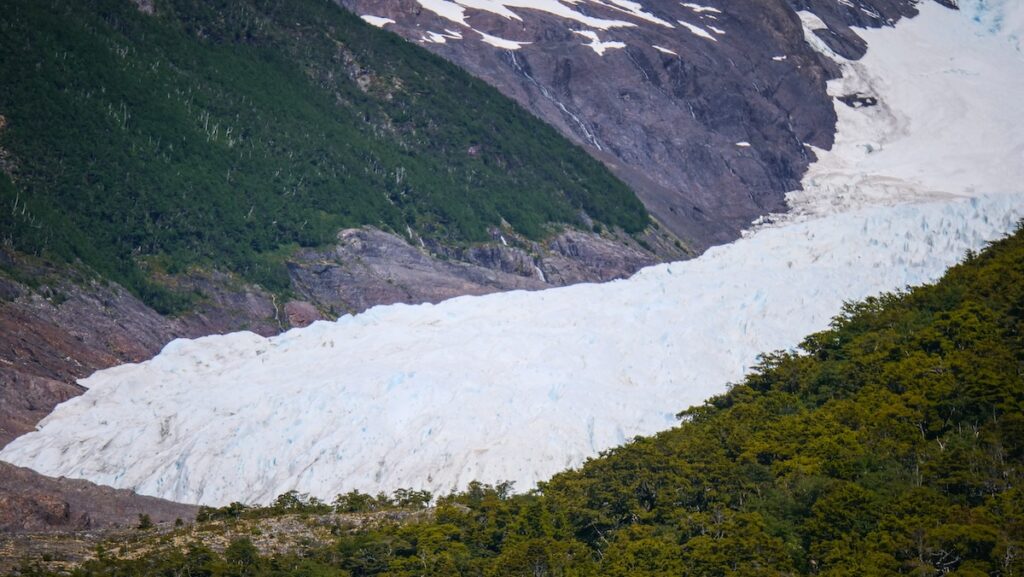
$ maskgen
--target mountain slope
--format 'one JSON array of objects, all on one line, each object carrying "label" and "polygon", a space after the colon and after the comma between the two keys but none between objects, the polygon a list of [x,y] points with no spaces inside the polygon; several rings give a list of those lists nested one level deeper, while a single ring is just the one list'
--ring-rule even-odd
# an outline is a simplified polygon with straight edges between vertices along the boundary
[{"label": "mountain slope", "polygon": [[[910,0],[757,0],[682,2],[675,0],[611,1],[338,0],[340,4],[384,27],[439,54],[495,86],[588,150],[638,191],[651,213],[673,233],[701,248],[733,240],[757,217],[786,209],[784,194],[800,187],[801,176],[816,156],[811,148],[828,149],[834,140],[836,116],[824,83],[839,73],[834,62],[818,54],[804,38],[823,44],[846,58],[862,57],[866,44],[851,27],[887,27],[917,12]],[[813,30],[799,14],[815,14]]]},{"label": "mountain slope", "polygon": [[128,491],[99,486],[80,480],[43,478],[30,470],[0,462],[0,533],[98,530],[114,526],[128,527],[139,524],[139,515],[148,515],[154,523],[169,523],[179,519],[190,521],[195,518],[197,507],[173,503],[150,497],[140,496]]},{"label": "mountain slope", "polygon": [[150,270],[177,272],[197,264],[218,266],[275,290],[286,290],[290,281],[281,261],[292,247],[330,244],[340,228],[369,225],[452,244],[491,240],[489,230],[505,226],[531,240],[547,237],[553,225],[600,223],[632,233],[645,229],[648,218],[636,197],[597,163],[493,90],[443,61],[375,29],[329,3],[310,0],[284,5],[255,1],[217,6],[202,2],[156,2],[154,13],[144,13],[127,0],[98,0],[94,2],[10,3],[3,10],[0,73],[6,80],[0,99],[2,166],[14,183],[0,177],[1,218],[6,243],[21,251],[77,259],[126,286],[164,312],[188,305],[149,279]]},{"label": "mountain slope", "polygon": [[74,380],[111,365],[148,359],[172,339],[247,330],[266,335],[381,304],[434,302],[455,296],[615,279],[665,258],[685,258],[685,248],[654,228],[632,236],[648,219],[631,191],[594,161],[492,89],[428,53],[377,30],[327,2],[265,3],[142,2],[104,0],[92,2],[6,3],[0,17],[0,78],[0,305],[0,445],[29,430],[59,402],[82,392]]}]

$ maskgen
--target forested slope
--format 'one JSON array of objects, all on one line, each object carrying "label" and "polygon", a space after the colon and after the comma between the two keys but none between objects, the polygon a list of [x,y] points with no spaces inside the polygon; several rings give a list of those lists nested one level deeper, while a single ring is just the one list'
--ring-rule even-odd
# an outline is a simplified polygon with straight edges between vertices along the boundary
[{"label": "forested slope", "polygon": [[145,268],[175,272],[194,264],[218,266],[275,290],[288,286],[280,255],[295,247],[329,243],[339,228],[372,225],[404,235],[414,233],[452,245],[489,239],[488,228],[507,224],[526,238],[543,238],[554,224],[581,225],[581,212],[605,225],[637,233],[649,220],[637,197],[598,163],[486,84],[394,35],[376,29],[326,0],[216,2],[107,0],[35,2],[7,1],[0,15],[0,226],[5,244],[18,250],[82,262],[128,287],[163,312],[182,305],[182,299],[150,283]]},{"label": "forested slope", "polygon": [[[1024,497],[1020,488],[1024,453],[1024,233],[1020,232],[956,266],[937,284],[850,304],[828,330],[806,338],[800,352],[768,354],[755,372],[724,395],[681,413],[681,426],[653,437],[639,439],[588,462],[581,470],[562,473],[529,495],[512,496],[506,487],[471,486],[468,492],[441,498],[429,517],[374,523],[368,530],[336,525],[331,542],[262,558],[247,537],[238,537],[222,556],[197,532],[189,549],[158,545],[137,559],[119,560],[113,556],[84,564],[81,575],[205,574],[210,575],[759,575],[798,574],[845,575],[1020,575],[1024,570]],[[328,512],[332,506],[286,494],[274,507],[253,510],[238,506],[201,512],[201,518],[237,523],[245,519]],[[421,506],[422,495],[401,491],[391,499],[348,494],[337,498],[333,508],[342,513]]]}]

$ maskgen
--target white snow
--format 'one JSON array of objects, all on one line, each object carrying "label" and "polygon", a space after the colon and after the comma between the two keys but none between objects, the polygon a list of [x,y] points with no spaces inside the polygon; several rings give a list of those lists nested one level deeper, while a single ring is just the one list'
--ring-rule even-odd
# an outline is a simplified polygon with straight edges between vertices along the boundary
[{"label": "white snow", "polygon": [[[449,40],[459,40],[463,38],[462,34],[459,32],[446,29],[445,30],[444,34],[431,31],[427,31],[421,41],[441,44],[445,44]],[[512,41],[503,41],[507,43]]]},{"label": "white snow", "polygon": [[879,106],[852,108],[837,102],[838,132],[832,151],[814,150],[818,158],[803,179],[804,189],[787,195],[794,216],[840,211],[859,206],[977,194],[1020,192],[1024,186],[1024,113],[1020,95],[1024,94],[1024,54],[1013,49],[1014,28],[993,29],[975,22],[975,18],[1010,21],[1024,12],[1019,3],[1009,0],[1004,3],[961,2],[961,12],[946,9],[933,2],[920,3],[921,16],[898,23],[896,34],[887,29],[860,31],[869,44],[869,51],[860,61],[848,62],[832,54],[843,68],[843,77],[828,84],[829,93],[836,96],[858,93],[879,97]]},{"label": "white snow", "polygon": [[[515,50],[530,43],[501,38],[484,32],[470,25],[468,10],[480,11],[498,15],[511,20],[522,20],[521,12],[533,11],[556,16],[598,30],[638,26],[633,22],[616,19],[599,18],[586,14],[586,10],[577,10],[572,7],[581,4],[584,0],[417,0],[421,6],[439,16],[478,33],[484,42],[500,48]],[[672,24],[644,10],[641,3],[630,0],[585,0],[587,2],[607,8],[645,22],[673,28]],[[624,43],[617,41],[601,42],[593,30],[575,31],[592,40],[586,45],[602,56],[607,49],[625,47]],[[427,33],[423,40],[427,42],[444,43],[450,36],[443,37],[435,33]]]},{"label": "white snow", "polygon": [[717,43],[717,39],[705,30],[698,26],[687,22],[682,20],[678,20],[679,24],[683,26],[695,35],[708,39]]},{"label": "white snow", "polygon": [[[520,489],[629,438],[671,427],[675,412],[724,390],[726,383],[740,379],[761,352],[794,346],[808,333],[825,327],[844,301],[935,279],[965,253],[1011,230],[1024,213],[1022,166],[1024,110],[1013,98],[1021,93],[1021,56],[1010,34],[927,2],[918,17],[890,29],[864,31],[870,50],[861,63],[841,63],[849,77],[829,86],[836,95],[852,88],[879,97],[882,105],[850,109],[838,102],[839,136],[833,151],[822,151],[804,182],[807,190],[788,196],[795,210],[691,261],[651,267],[626,280],[605,284],[459,298],[436,305],[380,307],[267,339],[248,333],[173,341],[153,361],[103,370],[82,381],[88,392],[59,406],[35,432],[15,440],[0,453],[1,459],[49,474],[81,478],[182,501],[221,504],[232,501],[265,502],[292,488],[326,498],[354,488],[371,492],[408,487],[445,491],[471,481],[515,480]],[[986,4],[1009,11],[999,22],[1015,22],[1017,2]]]},{"label": "white snow", "polygon": [[81,478],[181,501],[218,504],[234,501],[265,502],[292,488],[326,498],[352,487],[371,492],[411,486],[443,492],[473,480],[516,480],[520,489],[631,437],[671,427],[675,412],[724,390],[726,382],[738,380],[760,352],[792,346],[808,333],[823,327],[844,301],[936,278],[966,252],[1003,233],[1024,213],[1020,197],[1005,195],[973,200],[870,209],[769,229],[693,260],[645,269],[627,281],[451,300],[438,305],[380,307],[267,339],[248,332],[172,342],[153,361],[101,371],[82,381],[89,392],[58,407],[37,432],[17,439],[2,452],[2,459],[49,474]]},{"label": "white snow", "polygon": [[386,25],[395,23],[395,20],[389,18],[376,16],[372,15],[362,15],[361,18],[368,23],[374,26],[380,27],[382,28]]},{"label": "white snow", "polygon": [[447,0],[418,0],[419,4],[428,10],[443,18],[464,26],[468,26],[465,20],[465,10],[463,6]]},{"label": "white snow", "polygon": [[807,11],[798,11],[804,34],[805,42],[816,51],[831,59],[838,61],[842,60],[827,44],[824,40],[815,33],[816,30],[827,29],[827,25],[816,15]]},{"label": "white snow", "polygon": [[[606,19],[589,16],[568,6],[558,0],[417,0],[420,5],[441,17],[464,26],[470,26],[466,21],[466,8],[493,13],[510,19],[521,20],[521,18],[512,8],[532,10],[549,14],[580,23],[588,27],[603,30],[618,27],[632,27],[637,25],[624,20]],[[640,5],[632,2],[612,2],[619,8],[631,15],[649,21],[654,17],[639,10]],[[636,4],[636,8],[630,9],[626,6]],[[607,6],[607,2],[598,2]]]},{"label": "white snow", "polygon": [[702,5],[694,3],[681,3],[682,6],[688,8],[697,13],[714,13],[719,14],[723,12],[716,8]]},{"label": "white snow", "polygon": [[493,46],[509,50],[517,50],[523,46],[531,43],[529,42],[516,41],[502,38],[487,34],[478,30],[474,30],[481,36],[482,41]]},{"label": "white snow", "polygon": [[671,23],[655,16],[648,12],[644,11],[642,4],[631,0],[591,0],[591,2],[612,8],[623,12],[642,20],[669,28],[675,28]]},{"label": "white snow", "polygon": [[603,55],[607,49],[624,48],[626,44],[619,41],[601,41],[595,31],[572,31],[576,34],[584,37],[590,40],[590,42],[584,45],[589,47],[595,51],[598,55]]},{"label": "white snow", "polygon": [[666,48],[656,45],[652,45],[652,49],[653,48],[662,53],[671,55],[678,56],[678,53],[670,49]]},{"label": "white snow", "polygon": [[442,44],[446,43],[447,39],[445,35],[435,32],[431,31],[427,31],[421,40],[424,42],[429,42],[433,43]]},{"label": "white snow", "polygon": [[750,142],[744,141],[740,141],[735,143],[736,147],[746,148],[751,146]]},{"label": "white snow", "polygon": [[796,12],[800,18],[803,26],[813,31],[813,30],[828,29],[827,24],[818,16],[812,12],[805,10]]}]

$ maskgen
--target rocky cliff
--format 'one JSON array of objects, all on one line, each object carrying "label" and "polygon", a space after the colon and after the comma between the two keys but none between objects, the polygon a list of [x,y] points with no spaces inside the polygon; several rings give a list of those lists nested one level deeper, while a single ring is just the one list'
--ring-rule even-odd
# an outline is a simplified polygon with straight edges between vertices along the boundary
[{"label": "rocky cliff", "polygon": [[[732,240],[756,217],[785,209],[784,192],[800,188],[800,177],[814,157],[807,145],[828,149],[832,146],[836,116],[824,83],[839,74],[834,62],[823,58],[804,40],[807,34],[845,58],[860,58],[867,46],[850,28],[886,26],[916,12],[912,0],[712,0],[696,3],[661,0],[508,1],[426,0],[337,0],[344,6],[373,23],[429,48],[495,86],[584,147],[635,189],[653,215],[676,235],[700,248]],[[806,25],[801,16],[813,15],[813,25]]]},{"label": "rocky cliff", "polygon": [[140,522],[140,515],[148,515],[153,523],[168,523],[179,519],[191,521],[199,508],[139,495],[131,491],[114,489],[79,480],[46,478],[30,470],[0,462],[0,532],[38,532],[101,529],[114,526],[135,526]]}]

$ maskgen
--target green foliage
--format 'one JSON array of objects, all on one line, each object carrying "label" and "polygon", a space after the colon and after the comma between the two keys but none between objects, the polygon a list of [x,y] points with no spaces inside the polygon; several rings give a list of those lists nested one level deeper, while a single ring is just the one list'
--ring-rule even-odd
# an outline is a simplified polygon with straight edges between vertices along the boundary
[{"label": "green foliage", "polygon": [[223,266],[277,291],[289,283],[278,248],[327,244],[341,227],[373,225],[405,234],[407,227],[445,243],[487,241],[487,228],[505,222],[532,239],[547,234],[550,223],[580,223],[580,210],[599,221],[637,233],[649,220],[638,199],[596,161],[490,87],[422,49],[367,24],[327,0],[209,2],[194,0],[157,0],[155,15],[143,15],[130,0],[11,0],[0,11],[0,115],[0,166],[8,165],[15,183],[0,175],[0,240],[23,251],[81,261],[127,286],[163,311],[178,310],[189,303],[156,287],[138,264],[142,257],[159,256],[173,271],[204,263]]},{"label": "green foliage", "polygon": [[305,494],[299,494],[297,491],[293,490],[280,495],[270,507],[273,512],[278,514],[295,512],[308,513],[325,513],[331,511],[331,507],[319,499]]},{"label": "green foliage", "polygon": [[[650,438],[641,438],[552,479],[530,494],[512,496],[509,483],[493,487],[473,482],[467,491],[439,498],[430,517],[383,524],[338,535],[333,545],[304,553],[301,566],[307,575],[633,576],[886,575],[1024,575],[1024,231],[951,270],[939,284],[849,304],[828,330],[806,338],[799,353],[766,354],[757,370],[727,393],[682,413],[681,426]],[[77,575],[183,574],[191,556],[170,552],[133,560],[102,558],[79,569]],[[289,555],[273,555],[244,565],[255,575],[280,575],[282,567],[299,567],[298,559]],[[369,511],[378,499],[352,492],[334,501],[340,511]],[[235,566],[206,551],[211,575],[234,575]],[[292,510],[297,495],[286,495],[281,510]]]},{"label": "green foliage", "polygon": [[428,491],[399,488],[391,496],[381,493],[376,496],[364,494],[356,490],[337,495],[332,504],[335,512],[342,513],[363,513],[393,509],[423,509],[431,502],[432,494]]},{"label": "green foliage", "polygon": [[224,560],[227,567],[226,575],[241,577],[246,577],[258,575],[261,561],[258,551],[249,538],[243,538],[234,539],[224,551]]},{"label": "green foliage", "polygon": [[201,523],[216,520],[230,520],[239,519],[253,510],[253,508],[238,502],[234,502],[226,506],[216,508],[205,506],[200,506],[197,514],[196,521]]}]

